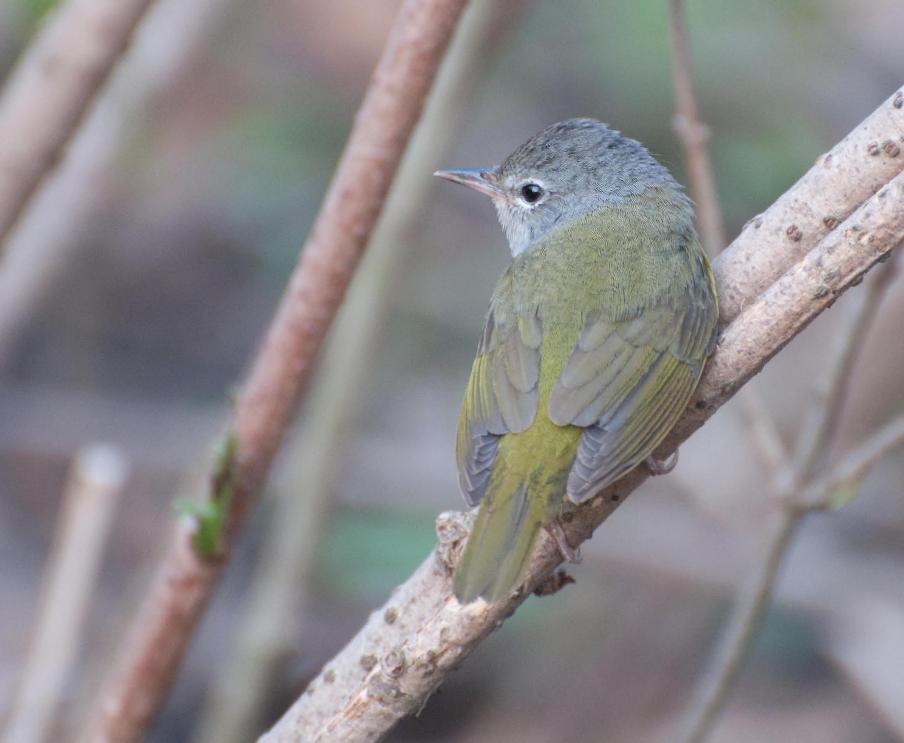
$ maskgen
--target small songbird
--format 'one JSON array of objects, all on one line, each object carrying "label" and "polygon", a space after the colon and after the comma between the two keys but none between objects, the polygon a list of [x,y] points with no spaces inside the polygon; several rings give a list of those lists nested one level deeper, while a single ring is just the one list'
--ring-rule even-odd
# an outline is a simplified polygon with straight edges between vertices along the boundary
[{"label": "small songbird", "polygon": [[713,275],[694,229],[692,204],[668,171],[642,145],[595,120],[583,118],[553,124],[525,142],[496,168],[437,171],[436,175],[472,188],[491,197],[514,258],[496,285],[461,409],[456,449],[461,489],[469,506],[481,506],[452,583],[459,602],[500,600],[518,588],[540,528],[549,528],[567,557],[570,551],[558,520],[565,498],[578,505],[646,460],[654,471],[666,468],[650,456],[686,408],[715,340],[718,312]]}]

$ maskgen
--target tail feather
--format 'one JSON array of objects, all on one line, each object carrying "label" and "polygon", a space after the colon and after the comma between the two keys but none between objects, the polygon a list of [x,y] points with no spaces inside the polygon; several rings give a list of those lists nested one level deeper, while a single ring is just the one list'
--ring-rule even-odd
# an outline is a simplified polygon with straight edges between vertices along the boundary
[{"label": "tail feather", "polygon": [[505,597],[517,587],[545,516],[544,499],[531,497],[526,483],[522,481],[508,482],[506,487],[494,489],[491,502],[485,502],[481,507],[453,580],[453,590],[460,603],[466,604],[480,597],[492,602]]}]

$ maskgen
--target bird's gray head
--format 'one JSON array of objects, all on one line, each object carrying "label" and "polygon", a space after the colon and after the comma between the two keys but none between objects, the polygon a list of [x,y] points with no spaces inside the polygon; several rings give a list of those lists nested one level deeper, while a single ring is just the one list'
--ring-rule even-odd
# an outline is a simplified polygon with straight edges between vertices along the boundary
[{"label": "bird's gray head", "polygon": [[601,122],[587,118],[576,118],[554,124],[541,131],[519,147],[496,168],[436,171],[435,175],[466,185],[490,196],[509,242],[513,256],[517,256],[555,227],[570,223],[583,216],[656,186],[681,194],[681,189],[666,169],[639,142],[625,137]]}]

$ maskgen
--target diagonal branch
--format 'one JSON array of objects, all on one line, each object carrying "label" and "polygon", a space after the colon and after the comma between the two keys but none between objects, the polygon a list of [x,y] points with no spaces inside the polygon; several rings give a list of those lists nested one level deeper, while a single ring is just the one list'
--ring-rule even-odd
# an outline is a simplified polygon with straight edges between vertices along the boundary
[{"label": "diagonal branch", "polygon": [[[481,601],[462,607],[451,595],[450,574],[469,519],[452,514],[439,521],[440,546],[394,594],[384,606],[374,612],[360,632],[325,668],[262,741],[343,741],[354,743],[379,739],[399,719],[418,710],[447,675],[540,584],[562,560],[554,541],[544,537],[527,570],[526,590],[492,606]],[[851,216],[802,257],[776,248],[768,230],[760,233],[758,239],[742,234],[743,243],[726,251],[716,261],[720,296],[758,298],[732,313],[689,409],[658,454],[666,454],[687,438],[804,327],[898,244],[904,235],[904,175],[898,175],[861,206],[844,200],[857,190],[842,182],[843,191],[818,195],[822,201],[832,201]],[[564,527],[570,544],[576,545],[586,539],[647,476],[640,467],[575,511]],[[883,118],[887,126],[904,127],[904,114],[890,100],[867,121]],[[793,215],[784,197],[760,218],[765,225]],[[846,159],[851,153],[839,145],[837,169],[857,174],[860,168]],[[814,182],[809,174],[791,190],[799,196]],[[872,182],[870,174],[860,172],[856,183]]]},{"label": "diagonal branch", "polygon": [[410,230],[432,196],[432,185],[423,181],[425,174],[435,171],[466,116],[475,92],[485,78],[482,74],[528,6],[524,1],[516,5],[506,0],[472,0],[460,23],[440,69],[420,123],[408,147],[383,214],[373,236],[360,269],[334,325],[306,397],[305,415],[298,434],[286,444],[287,473],[281,488],[277,483],[274,509],[227,663],[212,686],[195,737],[196,743],[247,743],[262,727],[260,715],[280,679],[279,669],[298,649],[295,639],[307,613],[307,590],[335,484],[347,446],[345,435],[353,425],[373,366],[360,363],[361,358],[372,358],[377,354],[390,301],[392,284],[404,267],[404,258],[413,247]]},{"label": "diagonal branch", "polygon": [[801,495],[800,499],[804,506],[812,510],[823,510],[832,507],[831,495],[835,490],[861,480],[875,463],[894,449],[904,445],[904,416],[899,416],[877,430],[850,452],[842,458],[840,462],[823,477],[817,480]]},{"label": "diagonal branch", "polygon": [[53,13],[14,71],[0,98],[0,256],[5,239],[40,184],[60,159],[84,116],[118,60],[127,49],[130,38],[153,0],[66,0]]},{"label": "diagonal branch", "polygon": [[861,478],[875,461],[904,440],[904,418],[886,426],[844,459],[842,463],[825,478],[813,484],[817,465],[845,400],[855,357],[894,271],[895,255],[869,284],[845,331],[834,359],[830,362],[825,391],[799,438],[795,455],[784,472],[775,475],[773,484],[781,505],[773,528],[767,537],[764,554],[757,564],[752,581],[739,591],[717,650],[692,700],[681,743],[702,743],[710,733],[752,648],[773,597],[779,574],[795,535],[807,516],[815,510],[832,507],[838,499],[838,490],[848,497],[857,491],[849,486]]},{"label": "diagonal branch", "polygon": [[749,584],[742,589],[726,623],[726,631],[714,656],[711,668],[693,698],[687,731],[680,739],[681,743],[703,743],[719,715],[746,660],[757,634],[759,627],[771,604],[775,586],[786,555],[801,522],[800,513],[792,509],[782,509],[778,514],[767,538],[765,549]]},{"label": "diagonal branch", "polygon": [[92,741],[131,741],[139,737],[163,699],[251,504],[261,490],[296,403],[330,323],[337,310],[381,210],[396,169],[466,0],[406,0],[400,7],[389,38],[358,114],[341,160],[288,287],[236,405],[233,426],[213,476],[209,501],[200,509],[195,529],[183,521],[117,658],[118,663],[83,738]]},{"label": "diagonal branch", "polygon": [[847,399],[854,364],[866,338],[866,332],[884,295],[886,289],[895,276],[898,256],[894,256],[878,273],[865,289],[860,304],[840,333],[835,360],[828,366],[831,370],[818,394],[815,406],[804,424],[796,454],[788,476],[792,488],[812,479],[825,453]]},{"label": "diagonal branch", "polygon": [[780,277],[791,263],[800,260],[822,239],[834,230],[859,206],[904,169],[904,156],[900,145],[904,145],[904,89],[899,89],[830,151],[819,157],[814,165],[766,211],[749,221],[713,267],[720,288],[720,313],[723,324],[733,320],[743,308]]}]

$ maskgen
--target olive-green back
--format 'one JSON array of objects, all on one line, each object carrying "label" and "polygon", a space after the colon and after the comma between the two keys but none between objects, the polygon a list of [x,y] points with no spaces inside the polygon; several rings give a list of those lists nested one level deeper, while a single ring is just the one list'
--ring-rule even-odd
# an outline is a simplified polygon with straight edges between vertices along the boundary
[{"label": "olive-green back", "polygon": [[715,334],[718,312],[711,272],[692,228],[689,205],[681,193],[669,188],[653,188],[555,230],[513,261],[497,285],[463,402],[456,445],[461,486],[470,505],[483,504],[456,579],[456,593],[469,600],[477,595],[497,597],[516,582],[539,525],[556,513],[564,496],[580,503],[646,459],[678,419],[697,382]]}]

